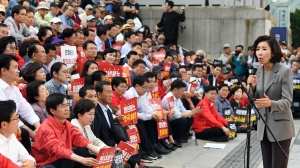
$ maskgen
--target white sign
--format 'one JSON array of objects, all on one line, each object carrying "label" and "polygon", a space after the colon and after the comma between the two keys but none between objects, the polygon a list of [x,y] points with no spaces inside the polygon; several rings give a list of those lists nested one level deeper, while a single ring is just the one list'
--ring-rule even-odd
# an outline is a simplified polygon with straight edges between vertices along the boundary
[{"label": "white sign", "polygon": [[289,6],[276,6],[275,11],[277,13],[275,13],[277,20],[277,27],[290,27],[290,10]]},{"label": "white sign", "polygon": [[67,64],[67,68],[70,68],[76,63],[77,59],[77,55],[76,46],[61,46],[61,57],[64,63]]}]

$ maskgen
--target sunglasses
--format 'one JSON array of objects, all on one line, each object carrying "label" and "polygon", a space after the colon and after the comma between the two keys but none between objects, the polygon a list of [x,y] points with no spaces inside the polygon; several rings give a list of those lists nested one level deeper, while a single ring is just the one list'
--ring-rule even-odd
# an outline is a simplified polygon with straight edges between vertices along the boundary
[{"label": "sunglasses", "polygon": [[5,16],[5,12],[0,12],[1,15],[4,16]]}]

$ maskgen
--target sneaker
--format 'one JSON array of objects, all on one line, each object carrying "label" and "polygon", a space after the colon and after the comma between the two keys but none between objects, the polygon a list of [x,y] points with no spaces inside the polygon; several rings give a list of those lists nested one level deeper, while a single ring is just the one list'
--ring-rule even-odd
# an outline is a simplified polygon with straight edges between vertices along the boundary
[{"label": "sneaker", "polygon": [[149,158],[149,157],[144,151],[141,156],[141,161],[144,163],[153,163],[153,159]]},{"label": "sneaker", "polygon": [[[154,150],[151,149],[147,151],[147,153],[149,157],[156,160],[156,159],[159,159],[163,157],[154,151]],[[157,158],[155,159],[155,158]]]}]

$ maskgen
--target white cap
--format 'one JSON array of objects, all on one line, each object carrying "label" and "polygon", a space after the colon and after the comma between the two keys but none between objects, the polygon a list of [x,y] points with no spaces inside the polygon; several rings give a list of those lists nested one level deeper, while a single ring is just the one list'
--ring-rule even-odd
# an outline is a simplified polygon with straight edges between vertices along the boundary
[{"label": "white cap", "polygon": [[60,18],[56,17],[54,17],[53,19],[52,17],[51,23],[59,23],[60,22],[61,23],[62,22]]},{"label": "white cap", "polygon": [[104,17],[104,21],[109,19],[113,19],[114,18],[110,15],[108,15]]}]

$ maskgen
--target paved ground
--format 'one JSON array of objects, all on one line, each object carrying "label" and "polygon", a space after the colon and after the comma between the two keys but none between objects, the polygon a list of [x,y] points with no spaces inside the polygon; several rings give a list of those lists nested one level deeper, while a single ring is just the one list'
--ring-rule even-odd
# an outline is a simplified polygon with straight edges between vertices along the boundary
[{"label": "paved ground", "polygon": [[[226,143],[225,149],[210,149],[202,147],[209,141],[197,140],[198,146],[192,143],[191,144],[191,140],[180,148],[168,155],[163,156],[163,158],[155,161],[156,162],[146,165],[151,166],[161,166],[165,168],[210,168],[219,167],[222,162],[229,162],[226,158],[235,152],[241,153],[240,149],[243,144],[245,144],[246,134],[238,134],[238,137]],[[295,123],[296,137],[292,141],[290,156],[289,163],[289,168],[298,168],[300,164],[300,137],[298,135],[300,128],[300,118],[296,118]],[[263,168],[262,164],[258,164],[261,162],[261,157],[251,156],[257,160],[257,164],[259,168]],[[259,148],[259,146],[255,145],[256,142],[253,142],[252,148]],[[244,166],[229,166],[234,168],[241,167],[241,168]],[[255,141],[255,139],[251,140]]]}]

